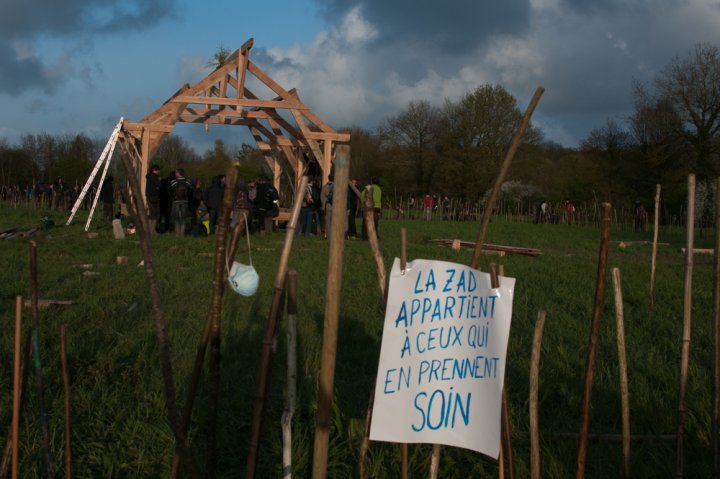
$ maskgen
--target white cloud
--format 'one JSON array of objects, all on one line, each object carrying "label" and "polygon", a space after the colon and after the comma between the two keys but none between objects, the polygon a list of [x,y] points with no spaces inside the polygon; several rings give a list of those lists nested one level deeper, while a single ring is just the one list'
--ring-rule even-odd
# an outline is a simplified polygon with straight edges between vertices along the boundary
[{"label": "white cloud", "polygon": [[182,56],[181,57],[176,68],[176,76],[179,82],[182,84],[186,83],[193,84],[201,79],[208,74],[210,68],[208,64],[207,58],[201,55]]},{"label": "white cloud", "polygon": [[363,18],[360,7],[357,6],[350,10],[343,20],[340,32],[348,43],[363,43],[371,40],[377,37],[378,33],[377,29]]}]

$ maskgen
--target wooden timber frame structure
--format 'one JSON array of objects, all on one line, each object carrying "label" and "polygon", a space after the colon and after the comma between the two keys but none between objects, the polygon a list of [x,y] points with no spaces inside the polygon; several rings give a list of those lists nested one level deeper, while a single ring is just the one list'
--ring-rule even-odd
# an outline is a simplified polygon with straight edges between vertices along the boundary
[{"label": "wooden timber frame structure", "polygon": [[[161,142],[174,128],[177,122],[204,124],[206,129],[210,124],[247,126],[273,174],[273,183],[278,190],[283,167],[294,173],[296,186],[307,170],[306,158],[315,158],[322,169],[322,184],[326,182],[331,166],[334,142],[347,143],[350,139],[350,134],[337,132],[309,109],[300,99],[296,89],[286,90],[249,59],[253,42],[252,38],[228,56],[223,64],[192,87],[186,84],[156,110],[137,123],[124,121],[119,141],[130,147],[124,150],[134,158],[143,191],[149,163]],[[275,97],[271,99],[261,99],[245,86],[250,75],[274,93]]]}]

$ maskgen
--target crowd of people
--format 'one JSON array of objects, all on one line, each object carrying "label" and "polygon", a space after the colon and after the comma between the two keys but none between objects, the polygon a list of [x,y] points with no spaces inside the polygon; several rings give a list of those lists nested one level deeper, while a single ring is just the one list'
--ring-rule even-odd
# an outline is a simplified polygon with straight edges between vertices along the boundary
[{"label": "crowd of people", "polygon": [[[146,177],[145,195],[151,231],[158,232],[173,231],[176,236],[190,235],[195,236],[214,235],[225,190],[225,175],[218,175],[213,178],[209,187],[204,189],[200,180],[192,181],[187,179],[182,168],[175,170],[170,177],[161,178],[158,165],[152,165]],[[254,181],[247,182],[242,179],[238,182],[238,189],[233,205],[231,227],[247,216],[250,231],[259,230],[262,234],[271,232],[280,212],[278,191],[268,177],[262,176]],[[300,211],[298,234],[305,236],[322,236],[326,239],[332,223],[332,208],[334,197],[334,178],[330,175],[327,181],[321,188],[319,178],[309,178]],[[355,220],[366,191],[372,191],[374,218],[377,229],[380,217],[382,193],[377,178],[372,178],[368,186],[361,193],[357,188],[357,180],[352,180],[347,193],[347,215],[345,219],[345,238],[359,237]],[[366,228],[363,224],[363,238],[367,238]]]}]

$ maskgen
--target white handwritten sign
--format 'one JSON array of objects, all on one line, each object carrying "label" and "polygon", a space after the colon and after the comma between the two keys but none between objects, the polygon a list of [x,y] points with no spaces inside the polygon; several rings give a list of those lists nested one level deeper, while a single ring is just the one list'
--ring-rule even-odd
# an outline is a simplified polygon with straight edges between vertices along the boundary
[{"label": "white handwritten sign", "polygon": [[376,382],[375,399],[370,435],[370,440],[410,443],[434,443],[466,448],[497,458],[499,454],[501,405],[506,353],[511,321],[515,278],[502,277],[500,288],[491,289],[489,275],[459,264],[440,261],[418,260],[408,263],[403,275],[397,257],[392,267],[380,358]]}]

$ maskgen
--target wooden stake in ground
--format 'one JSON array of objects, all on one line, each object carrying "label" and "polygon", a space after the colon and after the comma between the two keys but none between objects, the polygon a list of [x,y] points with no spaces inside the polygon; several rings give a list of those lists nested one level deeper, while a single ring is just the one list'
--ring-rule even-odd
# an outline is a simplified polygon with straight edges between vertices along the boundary
[{"label": "wooden stake in ground", "polygon": [[220,360],[222,300],[227,278],[227,240],[230,218],[237,189],[237,168],[233,166],[226,172],[226,183],[217,227],[215,231],[216,241],[211,298],[207,321],[210,326],[210,348],[208,388],[206,467],[205,476],[211,479],[215,477],[217,464],[217,416],[219,407],[220,375]]},{"label": "wooden stake in ground", "polygon": [[630,475],[630,435],[629,399],[627,369],[624,326],[624,312],[621,279],[619,268],[613,268],[612,273],[615,303],[616,321],[616,329],[621,400],[621,406],[623,437],[623,474],[625,479],[629,479]]},{"label": "wooden stake in ground", "polygon": [[13,397],[12,430],[11,440],[12,442],[12,478],[17,479],[18,475],[18,447],[19,425],[20,399],[21,367],[21,331],[22,321],[23,301],[21,296],[16,296],[14,351]]},{"label": "wooden stake in ground", "polygon": [[165,317],[154,268],[149,221],[144,211],[144,204],[141,194],[141,188],[131,158],[130,141],[126,140],[121,143],[125,151],[120,156],[130,187],[131,198],[125,191],[125,199],[128,210],[136,226],[142,254],[149,294],[153,311],[155,332],[158,344],[160,362],[166,406],[168,423],[176,441],[176,452],[185,462],[188,474],[192,478],[196,476],[195,468],[187,447],[186,436],[180,425],[180,417],[176,399],[176,392],[174,380],[169,339],[167,334]]},{"label": "wooden stake in ground", "polygon": [[65,477],[70,479],[72,476],[71,433],[71,401],[69,376],[67,366],[66,343],[66,331],[65,324],[61,322],[60,329],[60,350],[61,368],[63,380],[64,396],[64,412],[65,426],[64,430],[65,436]]},{"label": "wooden stake in ground", "polygon": [[534,110],[544,91],[543,87],[539,85],[526,111],[519,127],[513,139],[510,147],[504,159],[490,196],[486,204],[473,255],[470,265],[473,269],[477,269],[490,218],[491,217],[501,187],[504,182],[516,151]]},{"label": "wooden stake in ground", "polygon": [[[384,306],[386,299],[385,270],[383,256],[379,249],[379,242],[377,238],[377,233],[375,228],[373,211],[374,207],[372,191],[367,186],[365,192],[365,203],[363,206],[364,221],[369,244],[371,248],[375,262],[379,288]],[[359,473],[360,479],[368,479],[368,475],[366,467],[367,453],[369,449],[369,435],[373,411],[374,401],[374,386],[370,391],[370,395],[366,417],[364,433],[360,448],[359,459]]]},{"label": "wooden stake in ground", "polygon": [[438,478],[440,458],[441,456],[441,444],[433,444],[432,447],[430,471],[429,475],[430,479],[436,479]]},{"label": "wooden stake in ground", "polygon": [[580,431],[578,439],[578,449],[576,475],[577,479],[584,479],[586,452],[587,454],[587,438],[589,426],[589,416],[598,339],[604,299],[605,283],[608,252],[612,208],[610,203],[602,203],[601,237],[594,305],[589,343],[581,408],[581,418]]},{"label": "wooden stake in ground", "polygon": [[660,201],[661,185],[657,183],[656,188],[654,215],[654,221],[653,244],[651,262],[650,290],[649,309],[649,317],[651,318],[654,305],[654,289],[656,266],[657,249],[658,243],[659,221],[659,209]]},{"label": "wooden stake in ground", "polygon": [[[509,414],[509,407],[506,390],[506,386],[504,381],[502,392],[501,403],[501,437],[503,442],[501,445],[501,456],[498,461],[501,473],[504,477],[504,457],[507,461],[508,477],[514,479],[514,472],[513,453],[511,435],[511,428]],[[490,262],[490,269],[491,288],[495,289],[500,287],[498,270],[500,270],[495,262]]]},{"label": "wooden stake in ground", "polygon": [[686,232],[687,236],[683,312],[683,329],[681,359],[678,412],[678,416],[676,452],[676,478],[684,478],[684,433],[686,406],[686,393],[691,337],[692,278],[693,268],[693,257],[695,210],[695,175],[691,173],[688,177],[688,203]]},{"label": "wooden stake in ground", "polygon": [[290,219],[286,227],[286,235],[275,279],[273,295],[271,306],[266,323],[262,346],[259,375],[255,398],[246,471],[246,479],[254,478],[266,396],[274,338],[279,322],[282,295],[288,268],[289,257],[297,226],[301,206],[307,184],[307,177],[303,176],[297,188]]},{"label": "wooden stake in ground", "polygon": [[296,355],[297,333],[296,325],[297,311],[297,272],[291,269],[287,275],[287,392],[285,410],[281,418],[283,447],[283,464],[282,475],[283,479],[290,479],[292,476],[292,418],[294,414],[296,402],[296,392],[297,364]]},{"label": "wooden stake in ground", "polygon": [[531,479],[540,479],[540,444],[538,406],[539,368],[542,340],[546,313],[542,309],[538,314],[534,331],[530,370],[530,389],[529,406],[531,453]]},{"label": "wooden stake in ground", "polygon": [[350,150],[348,145],[339,145],[336,149],[335,172],[335,182],[332,211],[334,220],[331,224],[330,241],[325,307],[325,312],[318,393],[318,407],[316,415],[316,423],[312,475],[313,479],[325,479],[327,471],[328,449],[330,432],[338,329],[345,231],[347,208],[348,173],[350,160]]},{"label": "wooden stake in ground", "polygon": [[[216,236],[216,251],[210,254],[216,259],[214,265],[213,294],[214,298],[216,286],[224,288],[218,291],[219,297],[218,301],[211,298],[211,304],[198,347],[195,360],[189,381],[187,396],[182,415],[180,426],[182,433],[186,435],[190,424],[195,398],[197,393],[208,344],[213,333],[215,310],[220,318],[221,311],[216,309],[221,305],[227,272],[225,266],[234,262],[238,242],[241,234],[247,227],[247,220],[245,216],[242,222],[239,217],[225,255],[223,250],[218,254],[217,247],[226,243],[218,243]],[[171,475],[173,479],[177,478],[179,471],[179,457],[176,453],[174,458]],[[217,274],[218,262],[222,262],[221,269],[222,279],[217,280],[215,276]],[[228,172],[225,176],[234,175],[237,179],[236,167],[231,167],[232,172]],[[228,181],[228,185],[236,185],[237,181]],[[224,194],[223,203],[226,198]]]},{"label": "wooden stake in ground", "polygon": [[[32,352],[32,338],[31,334],[26,334],[23,356],[21,363],[21,381],[19,391],[19,414],[22,414],[30,367],[30,360]],[[6,442],[0,465],[0,478],[5,478],[9,469],[11,468],[12,458],[12,449],[15,443],[12,440],[12,432],[13,426],[12,422],[8,428],[7,437],[10,439]]]},{"label": "wooden stake in ground", "polygon": [[713,466],[713,477],[720,477],[720,449],[718,436],[720,425],[720,178],[716,179],[715,200],[715,253],[713,263],[713,333],[714,339],[713,362],[713,400],[712,423],[712,444]]},{"label": "wooden stake in ground", "polygon": [[[400,233],[400,268],[403,273],[406,269],[407,257],[407,232],[406,228],[401,228]],[[401,479],[407,479],[408,475],[408,467],[409,447],[407,443],[401,443]]]},{"label": "wooden stake in ground", "polygon": [[40,348],[39,323],[38,291],[37,280],[37,254],[36,243],[30,240],[30,283],[32,308],[32,333],[33,353],[35,369],[36,388],[42,433],[42,440],[45,459],[46,473],[49,478],[54,477],[53,457],[50,447],[50,437],[47,413],[45,407]]}]

